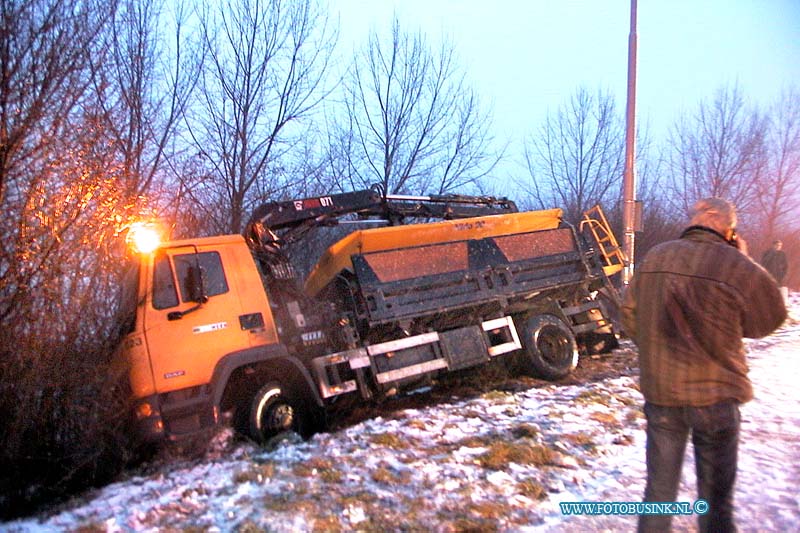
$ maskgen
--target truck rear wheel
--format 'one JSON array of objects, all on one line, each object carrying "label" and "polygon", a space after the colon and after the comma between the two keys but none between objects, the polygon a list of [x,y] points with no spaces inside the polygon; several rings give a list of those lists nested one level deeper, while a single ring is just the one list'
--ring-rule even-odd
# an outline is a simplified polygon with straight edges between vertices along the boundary
[{"label": "truck rear wheel", "polygon": [[547,314],[529,316],[525,318],[522,330],[523,355],[521,356],[524,371],[534,376],[549,380],[557,380],[566,377],[577,366],[578,358],[577,344],[574,335],[564,322],[555,316]]},{"label": "truck rear wheel", "polygon": [[251,438],[260,443],[265,443],[272,438],[283,433],[294,432],[300,433],[300,418],[301,414],[297,405],[289,399],[277,382],[270,382],[259,389],[252,399],[249,414],[249,433]]}]

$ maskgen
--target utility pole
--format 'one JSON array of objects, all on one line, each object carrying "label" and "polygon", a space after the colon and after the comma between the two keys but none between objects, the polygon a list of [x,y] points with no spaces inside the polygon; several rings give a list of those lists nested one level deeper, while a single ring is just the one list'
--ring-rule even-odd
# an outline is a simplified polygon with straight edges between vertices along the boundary
[{"label": "utility pole", "polygon": [[623,251],[625,255],[625,267],[623,271],[623,284],[626,288],[633,277],[634,263],[634,245],[636,226],[636,204],[635,195],[636,187],[635,164],[635,119],[636,77],[637,51],[637,0],[631,0],[630,23],[630,29],[628,45],[628,71],[626,121],[626,139],[625,162],[623,181],[623,220],[624,226]]}]

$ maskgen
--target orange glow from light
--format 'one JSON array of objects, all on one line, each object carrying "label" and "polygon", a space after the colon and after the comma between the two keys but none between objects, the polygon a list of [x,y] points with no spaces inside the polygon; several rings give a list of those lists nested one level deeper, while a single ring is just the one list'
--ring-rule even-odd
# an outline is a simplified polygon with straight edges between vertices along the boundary
[{"label": "orange glow from light", "polygon": [[145,402],[139,405],[136,409],[136,414],[138,419],[147,418],[153,414],[153,410],[150,404]]},{"label": "orange glow from light", "polygon": [[143,254],[148,254],[154,251],[161,244],[161,239],[158,231],[152,225],[144,223],[135,223],[130,226],[126,240],[131,247],[136,251]]}]

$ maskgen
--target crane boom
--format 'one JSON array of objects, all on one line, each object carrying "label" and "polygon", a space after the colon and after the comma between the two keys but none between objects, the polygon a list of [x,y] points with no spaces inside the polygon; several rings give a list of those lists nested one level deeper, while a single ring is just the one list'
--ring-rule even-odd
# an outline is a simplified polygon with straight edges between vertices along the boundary
[{"label": "crane boom", "polygon": [[336,225],[341,217],[355,213],[360,219],[381,219],[392,225],[401,223],[407,218],[455,219],[517,212],[516,204],[511,200],[486,196],[444,195],[411,196],[382,194],[376,188],[300,199],[264,203],[255,209],[246,227],[244,234],[250,246],[257,247],[277,241],[276,231],[285,230],[280,240],[291,241],[295,232],[318,226]]}]

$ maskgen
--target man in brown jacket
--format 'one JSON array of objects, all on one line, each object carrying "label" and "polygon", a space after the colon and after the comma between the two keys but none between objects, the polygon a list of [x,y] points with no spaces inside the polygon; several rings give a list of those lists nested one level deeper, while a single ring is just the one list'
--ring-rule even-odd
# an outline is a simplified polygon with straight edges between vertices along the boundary
[{"label": "man in brown jacket", "polygon": [[[676,500],[687,437],[691,433],[694,450],[699,498],[708,502],[708,512],[699,516],[699,531],[735,531],[733,515],[733,492],[736,472],[739,425],[739,404],[753,398],[742,338],[758,338],[768,335],[781,325],[787,314],[779,289],[771,275],[748,257],[745,242],[734,233],[737,220],[734,205],[720,198],[707,198],[696,203],[691,214],[691,224],[678,239],[655,246],[640,264],[624,296],[622,315],[625,331],[639,347],[640,382],[647,422],[646,464],[647,478],[645,502],[671,502]],[[672,517],[642,514],[639,520],[639,531],[668,531]]]}]

